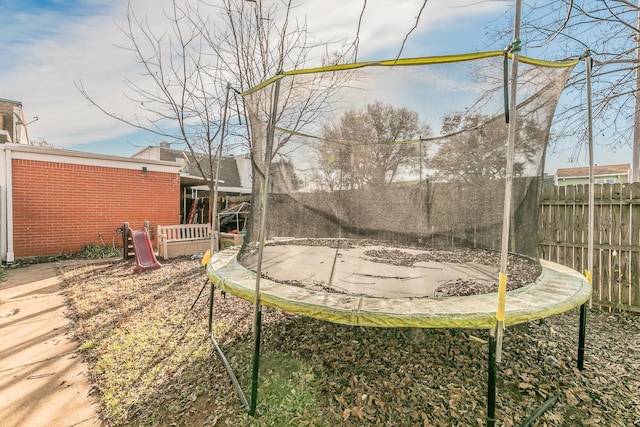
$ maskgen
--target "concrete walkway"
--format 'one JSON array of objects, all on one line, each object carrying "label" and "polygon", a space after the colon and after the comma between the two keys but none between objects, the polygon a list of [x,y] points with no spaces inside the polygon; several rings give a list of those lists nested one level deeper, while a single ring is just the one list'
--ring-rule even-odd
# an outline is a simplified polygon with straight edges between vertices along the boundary
[{"label": "concrete walkway", "polygon": [[87,377],[88,367],[77,352],[77,344],[69,334],[69,320],[65,316],[65,303],[60,291],[61,278],[57,275],[61,267],[70,268],[82,261],[62,261],[57,263],[40,264],[8,270],[7,280],[0,283],[0,424],[4,427],[39,427],[104,426],[98,415],[98,405],[90,393],[90,384]]}]

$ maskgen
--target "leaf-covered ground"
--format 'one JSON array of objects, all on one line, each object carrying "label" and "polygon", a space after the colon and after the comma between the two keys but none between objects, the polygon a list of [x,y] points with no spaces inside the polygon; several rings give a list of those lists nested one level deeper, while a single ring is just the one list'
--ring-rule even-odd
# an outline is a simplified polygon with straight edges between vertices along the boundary
[{"label": "leaf-covered ground", "polygon": [[[208,337],[208,280],[198,260],[177,259],[154,271],[134,274],[131,260],[85,266],[64,273],[65,289],[79,347],[91,365],[90,376],[101,403],[102,415],[108,425],[301,426],[485,426],[487,382],[487,330],[444,330],[384,329],[342,326],[264,308],[257,418],[247,416]],[[532,424],[538,426],[640,426],[640,317],[632,315],[589,311],[585,371],[576,370],[578,314],[576,310],[537,322],[506,329],[503,358],[497,373],[497,426],[519,425],[546,400],[557,395],[559,402]],[[253,304],[216,290],[214,301],[213,333],[226,354],[246,394],[250,398],[253,341],[251,331]]]}]

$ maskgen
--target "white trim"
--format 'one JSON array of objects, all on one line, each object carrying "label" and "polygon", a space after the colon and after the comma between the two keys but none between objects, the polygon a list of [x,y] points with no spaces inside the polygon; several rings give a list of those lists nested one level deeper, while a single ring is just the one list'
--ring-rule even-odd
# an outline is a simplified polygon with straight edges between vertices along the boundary
[{"label": "white trim", "polygon": [[[252,193],[250,188],[239,187],[219,186],[217,191],[224,192],[233,193],[248,194]],[[189,186],[189,188],[193,190],[202,191],[209,191],[209,187],[206,185]]]},{"label": "white trim", "polygon": [[31,146],[23,144],[15,144],[10,143],[0,145],[3,150],[13,150],[13,159],[54,162],[58,163],[117,168],[121,169],[140,170],[145,166],[149,172],[179,173],[183,166],[172,162],[131,158],[83,152],[71,150]]},{"label": "white trim", "polygon": [[[206,182],[206,181],[203,177],[196,175],[191,175],[184,173],[182,173],[180,178],[191,179],[195,181],[199,181]],[[222,180],[217,180],[218,184],[219,183],[223,183],[226,181]],[[216,181],[216,180],[212,180],[215,181]]]}]

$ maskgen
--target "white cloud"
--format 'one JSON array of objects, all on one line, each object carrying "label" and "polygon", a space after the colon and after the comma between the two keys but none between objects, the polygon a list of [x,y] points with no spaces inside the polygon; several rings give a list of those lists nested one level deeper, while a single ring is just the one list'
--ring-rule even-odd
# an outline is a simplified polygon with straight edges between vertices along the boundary
[{"label": "white cloud", "polygon": [[119,35],[113,21],[114,14],[125,10],[115,6],[111,9],[98,8],[102,13],[90,16],[67,16],[56,14],[32,14],[29,20],[24,16],[20,20],[24,25],[12,31],[18,31],[18,47],[11,52],[14,57],[13,66],[0,72],[4,87],[0,96],[22,102],[26,117],[38,116],[39,120],[30,126],[30,136],[43,138],[57,145],[69,146],[96,138],[106,138],[125,134],[130,130],[116,123],[94,108],[90,108],[73,83],[82,80],[89,82],[105,93],[114,93],[121,90],[122,75],[131,62],[123,51],[114,48],[113,42]]},{"label": "white cloud", "polygon": [[[398,52],[406,35],[412,30],[423,3],[423,0],[408,0],[390,1],[378,0],[368,1],[364,10],[359,35],[357,29],[363,5],[362,0],[346,0],[326,2],[311,1],[303,2],[297,12],[307,14],[309,21],[309,28],[316,36],[318,40],[335,40],[350,44],[359,36],[359,57],[366,59],[383,59],[376,56],[376,53],[382,50],[391,50],[394,54]],[[511,5],[503,2],[490,2],[429,0],[422,12],[417,28],[410,34],[410,40],[419,39],[421,35],[438,32],[444,29],[449,30],[458,26],[462,30],[455,42],[465,43],[470,42],[464,33],[464,26],[469,24],[469,19],[473,20],[476,26],[483,27],[485,21],[499,17]],[[453,40],[441,40],[442,43],[449,44]],[[470,46],[468,51],[474,50]]]},{"label": "white cloud", "polygon": [[[9,22],[0,29],[0,37],[11,41],[2,47],[3,66],[0,70],[2,85],[1,97],[22,102],[27,119],[37,115],[40,120],[30,125],[29,133],[32,138],[43,138],[57,145],[67,146],[134,135],[132,128],[109,117],[88,103],[75,87],[75,82],[82,82],[91,95],[109,110],[118,113],[129,114],[133,112],[133,107],[122,94],[125,89],[124,76],[139,78],[139,73],[131,53],[115,46],[127,44],[116,23],[125,24],[127,0],[86,0],[75,4],[62,13],[32,9],[11,11]],[[422,0],[405,0],[397,1],[369,0],[365,11],[360,32],[360,59],[372,59],[379,50],[394,51],[399,48],[404,37],[411,28],[422,4]],[[359,0],[304,0],[294,11],[296,19],[307,20],[309,29],[317,41],[331,40],[340,44],[353,42],[363,2]],[[441,28],[454,26],[457,21],[478,15],[497,14],[506,7],[502,2],[483,3],[466,7],[452,7],[451,2],[430,0],[423,12],[419,27],[411,37],[415,38]],[[150,14],[155,26],[162,11],[159,0],[133,0],[133,6],[139,18]]]}]

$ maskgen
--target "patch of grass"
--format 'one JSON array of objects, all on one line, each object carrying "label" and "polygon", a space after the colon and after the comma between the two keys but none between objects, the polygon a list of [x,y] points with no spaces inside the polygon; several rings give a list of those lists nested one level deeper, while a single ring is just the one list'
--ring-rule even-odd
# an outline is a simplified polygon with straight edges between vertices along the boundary
[{"label": "patch of grass", "polygon": [[[287,354],[279,352],[263,354],[260,360],[260,373],[258,395],[260,405],[257,420],[261,426],[276,427],[287,425],[319,425],[322,413],[319,407],[314,386],[315,376],[311,367],[303,361],[294,358]],[[251,383],[248,378],[245,383],[248,387]]]},{"label": "patch of grass", "polygon": [[79,348],[78,349],[79,352],[84,353],[85,353],[95,348],[96,344],[93,340],[88,340],[81,344]]},{"label": "patch of grass", "polygon": [[6,278],[7,274],[5,269],[1,267],[0,268],[0,282],[2,282],[6,280]]},{"label": "patch of grass", "polygon": [[[77,252],[65,252],[53,255],[38,256],[25,258],[20,258],[11,264],[11,268],[18,268],[36,264],[56,262],[64,260],[81,259],[99,259],[115,257],[121,257],[123,254],[123,249],[112,245],[105,245],[87,244],[84,248]],[[0,283],[2,280],[2,270],[0,267]]]},{"label": "patch of grass", "polygon": [[102,245],[88,244],[80,251],[76,255],[81,258],[92,259],[98,259],[105,258],[122,256],[123,252],[122,248],[115,247],[114,245]]}]

